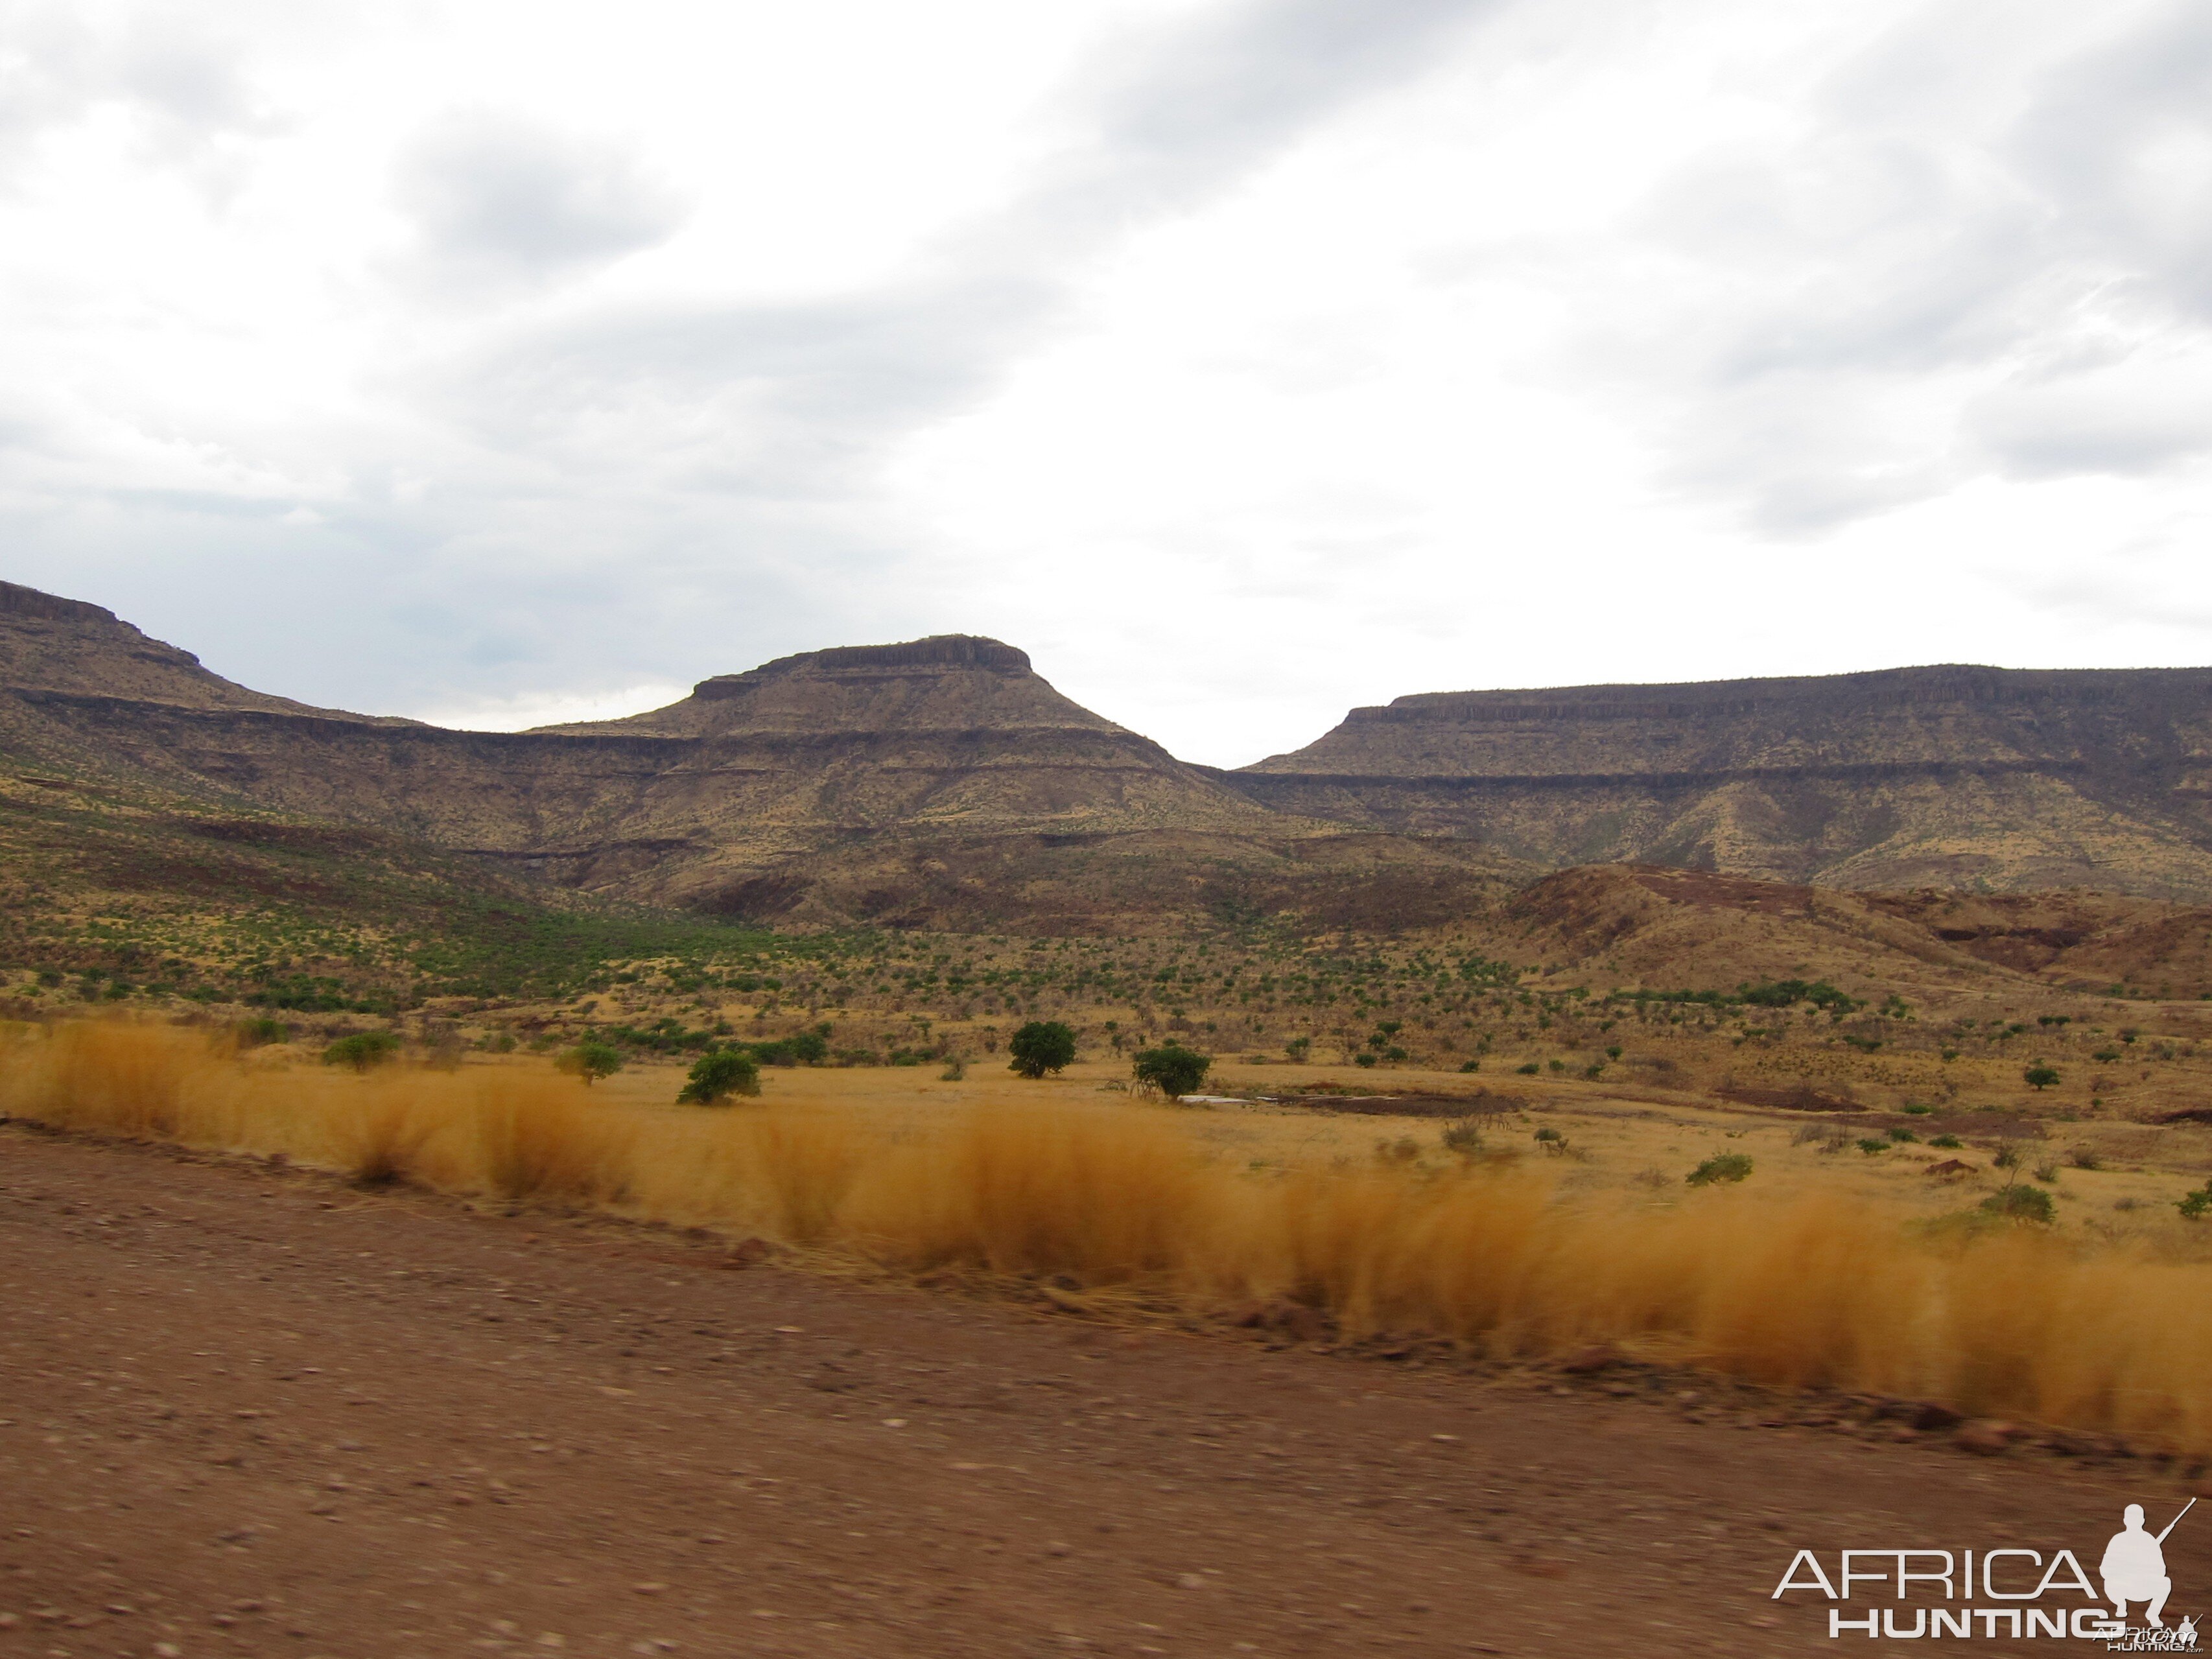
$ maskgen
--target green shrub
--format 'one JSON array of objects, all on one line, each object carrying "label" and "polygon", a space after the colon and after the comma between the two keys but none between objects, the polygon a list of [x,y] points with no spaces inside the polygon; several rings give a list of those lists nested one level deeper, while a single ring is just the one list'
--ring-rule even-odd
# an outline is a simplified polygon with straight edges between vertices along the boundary
[{"label": "green shrub", "polygon": [[678,1097],[678,1103],[713,1106],[721,1104],[733,1096],[758,1096],[761,1089],[758,1065],[750,1055],[734,1047],[713,1050],[698,1059],[689,1070],[688,1079]]},{"label": "green shrub", "polygon": [[1538,1075],[1542,1068],[1538,1063],[1532,1061],[1521,1065],[1516,1068],[1516,1074],[1532,1076]]},{"label": "green shrub", "polygon": [[1461,1073],[1479,1073],[1480,1069],[1480,1060],[1477,1059],[1469,1059],[1461,1064],[1458,1069]]},{"label": "green shrub", "polygon": [[2057,1070],[2039,1061],[2027,1067],[2022,1073],[2024,1081],[2039,1092],[2047,1087],[2059,1083],[2063,1079]]},{"label": "green shrub", "polygon": [[1197,1091],[1212,1065],[1211,1056],[1201,1055],[1179,1043],[1172,1042],[1139,1053],[1133,1062],[1133,1077],[1139,1085],[1153,1087],[1170,1099]]},{"label": "green shrub", "polygon": [[1076,1035],[1067,1024],[1056,1021],[1032,1021],[1020,1027],[1009,1040],[1010,1070],[1031,1079],[1039,1079],[1049,1073],[1056,1073],[1076,1059]]},{"label": "green shrub", "polygon": [[587,1085],[620,1071],[623,1065],[623,1054],[612,1045],[594,1036],[587,1036],[556,1058],[556,1066],[562,1071],[581,1079]]},{"label": "green shrub", "polygon": [[1377,1063],[1376,1055],[1372,1052],[1362,1051],[1354,1055],[1353,1063],[1360,1067],[1371,1068]]},{"label": "green shrub", "polygon": [[1568,1138],[1561,1131],[1547,1126],[1535,1130],[1532,1138],[1549,1154],[1564,1154],[1569,1146]]},{"label": "green shrub", "polygon": [[1480,1123],[1469,1119],[1455,1121],[1447,1125],[1441,1133],[1441,1143],[1444,1150],[1463,1158],[1471,1158],[1480,1155],[1485,1146]]},{"label": "green shrub", "polygon": [[1886,1137],[1875,1138],[1862,1138],[1855,1143],[1864,1154],[1872,1155],[1887,1151],[1893,1143]]},{"label": "green shrub", "polygon": [[1960,1148],[1963,1144],[1960,1137],[1951,1133],[1943,1133],[1931,1137],[1928,1144],[1930,1147],[1948,1150]]},{"label": "green shrub", "polygon": [[1723,1182],[1739,1182],[1747,1178],[1753,1170],[1753,1161],[1749,1156],[1739,1153],[1725,1153],[1709,1158],[1699,1164],[1686,1178],[1686,1184],[1701,1187]]},{"label": "green shrub", "polygon": [[2179,1213],[2185,1219],[2196,1221],[2212,1212],[2212,1182],[2209,1182],[2204,1187],[2188,1193],[2178,1202]]},{"label": "green shrub", "polygon": [[2055,1219],[2055,1206],[2050,1194],[2039,1188],[2011,1186],[1984,1200],[1979,1207],[1984,1211],[2008,1219],[2050,1223]]},{"label": "green shrub", "polygon": [[[283,1043],[289,1041],[291,1031],[289,1024],[274,1018],[263,1017],[249,1018],[238,1022],[233,1028],[234,1038],[240,1048],[250,1048],[270,1044]],[[334,1064],[348,1062],[330,1061]]]},{"label": "green shrub", "polygon": [[398,1035],[386,1030],[355,1033],[335,1040],[325,1048],[320,1058],[325,1065],[349,1066],[359,1072],[365,1072],[394,1059],[401,1046]]}]

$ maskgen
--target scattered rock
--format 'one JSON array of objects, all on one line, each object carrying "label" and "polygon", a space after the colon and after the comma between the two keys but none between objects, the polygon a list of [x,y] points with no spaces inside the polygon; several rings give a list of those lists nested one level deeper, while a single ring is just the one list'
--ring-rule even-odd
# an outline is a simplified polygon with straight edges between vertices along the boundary
[{"label": "scattered rock", "polygon": [[1284,1297],[1264,1303],[1248,1304],[1231,1313],[1231,1322],[1241,1328],[1261,1328],[1274,1331],[1293,1341],[1324,1340],[1332,1332],[1332,1322],[1323,1311]]},{"label": "scattered rock", "polygon": [[1954,1443],[1960,1449],[1978,1455],[1999,1455],[2008,1451],[2016,1431],[2011,1424],[1991,1419],[1975,1419],[1960,1425],[1954,1437]]},{"label": "scattered rock", "polygon": [[784,1247],[759,1237],[750,1237],[730,1247],[724,1266],[732,1270],[742,1270],[772,1261],[785,1253]]},{"label": "scattered rock", "polygon": [[1562,1361],[1560,1369],[1570,1375],[1591,1375],[1607,1370],[1623,1363],[1626,1356],[1612,1343],[1597,1343],[1579,1349]]},{"label": "scattered rock", "polygon": [[1923,1431],[1937,1431],[1955,1426],[1963,1420],[1963,1414],[1949,1407],[1936,1402],[1924,1402],[1912,1406],[1907,1421],[1911,1428]]}]

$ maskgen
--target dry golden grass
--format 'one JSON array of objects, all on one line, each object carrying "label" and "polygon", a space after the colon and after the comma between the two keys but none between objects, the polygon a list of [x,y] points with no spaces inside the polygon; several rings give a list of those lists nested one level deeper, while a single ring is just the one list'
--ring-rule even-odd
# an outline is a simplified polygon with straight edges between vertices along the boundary
[{"label": "dry golden grass", "polygon": [[0,1045],[0,1110],[76,1128],[286,1155],[373,1182],[404,1179],[447,1191],[578,1205],[779,1237],[907,1270],[951,1266],[1141,1291],[1195,1309],[1282,1296],[1328,1311],[1346,1331],[1441,1334],[1493,1355],[1539,1354],[1600,1338],[1778,1385],[1837,1384],[2212,1450],[2212,1266],[2145,1240],[2104,1243],[2031,1231],[1916,1229],[1911,1210],[1801,1184],[1631,1198],[1627,1188],[1575,1188],[1568,1159],[1408,1171],[1331,1156],[1255,1165],[1211,1118],[1063,1090],[937,1106],[921,1089],[899,1110],[837,1109],[835,1074],[809,1078],[810,1103],[716,1110],[666,1109],[582,1085],[536,1064],[351,1075],[224,1049],[170,1028],[109,1024],[20,1030]]}]

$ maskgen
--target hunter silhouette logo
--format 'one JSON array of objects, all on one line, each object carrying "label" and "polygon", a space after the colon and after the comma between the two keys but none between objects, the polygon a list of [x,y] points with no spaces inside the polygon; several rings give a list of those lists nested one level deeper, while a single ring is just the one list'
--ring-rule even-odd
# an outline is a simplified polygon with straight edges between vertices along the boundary
[{"label": "hunter silhouette logo", "polygon": [[[2197,1653],[2197,1618],[2191,1615],[2169,1628],[2163,1615],[2173,1588],[2162,1547],[2197,1501],[2192,1497],[2160,1532],[2148,1532],[2142,1504],[2128,1504],[2098,1563],[2099,1588],[2073,1550],[2010,1547],[1959,1552],[1937,1548],[1857,1548],[1838,1551],[1833,1577],[1814,1549],[1799,1549],[1771,1595],[1777,1601],[1793,1592],[1814,1592],[1832,1604],[1887,1601],[1890,1607],[1827,1607],[1829,1637],[1854,1634],[1904,1639],[1949,1637],[2013,1640],[2052,1638],[2101,1642],[2108,1651]],[[2130,1607],[2141,1607],[2142,1626],[2128,1624]]]},{"label": "hunter silhouette logo", "polygon": [[[2163,1628],[2162,1611],[2172,1588],[2163,1559],[2162,1543],[2197,1501],[2192,1497],[2179,1516],[2154,1537],[2144,1532],[2145,1511],[2141,1504],[2129,1504],[2124,1512],[2124,1530],[2112,1537],[2101,1561],[2100,1573],[2106,1598],[2112,1602],[2117,1617],[2124,1623],[2130,1601],[2146,1601],[2145,1618],[2148,1626]],[[2193,1637],[2195,1621],[2188,1621]]]}]

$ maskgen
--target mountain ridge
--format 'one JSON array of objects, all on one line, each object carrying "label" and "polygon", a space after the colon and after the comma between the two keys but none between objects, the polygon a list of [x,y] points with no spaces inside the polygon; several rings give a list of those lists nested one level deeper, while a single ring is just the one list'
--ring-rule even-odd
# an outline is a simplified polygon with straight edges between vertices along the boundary
[{"label": "mountain ridge", "polygon": [[1163,914],[1191,905],[1316,902],[1332,915],[1381,915],[1351,890],[1369,880],[1432,919],[1507,884],[1583,864],[1644,863],[1848,889],[2091,890],[2185,901],[2212,899],[2212,670],[2008,670],[1955,663],[1826,677],[1413,694],[1349,715],[1310,745],[1231,771],[1196,765],[1061,696],[1016,646],[968,634],[801,653],[698,682],[686,697],[635,716],[503,732],[460,731],[313,706],[238,686],[98,606],[0,582],[0,746],[16,764],[139,792],[166,811],[288,817],[408,838],[556,885],[651,902],[789,921],[1050,915],[1072,926],[1125,902]]}]

